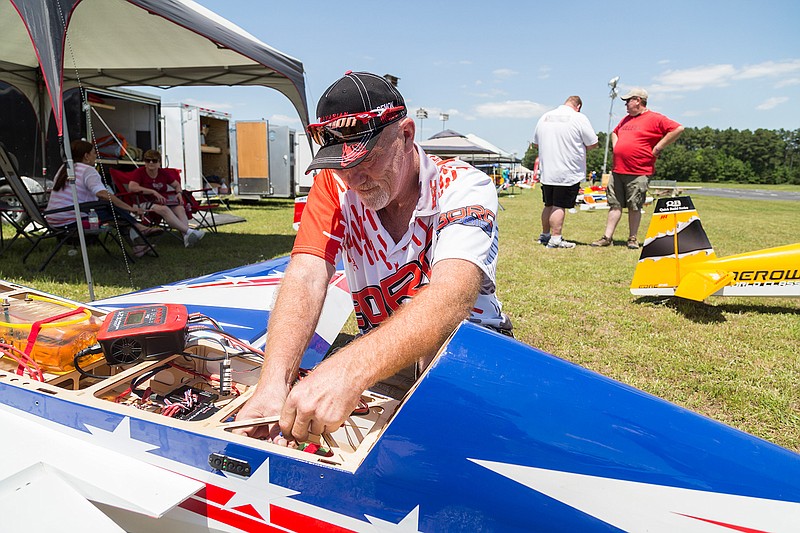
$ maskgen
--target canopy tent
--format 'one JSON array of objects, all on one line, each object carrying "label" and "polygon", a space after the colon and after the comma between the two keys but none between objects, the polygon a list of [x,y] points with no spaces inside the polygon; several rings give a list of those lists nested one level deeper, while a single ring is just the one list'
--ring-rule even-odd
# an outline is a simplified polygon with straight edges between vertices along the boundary
[{"label": "canopy tent", "polygon": [[446,129],[431,136],[429,139],[435,139],[451,137],[467,137],[460,133],[450,129]]},{"label": "canopy tent", "polygon": [[469,158],[465,159],[465,156],[480,156],[485,157],[492,154],[491,150],[482,147],[470,141],[466,137],[454,136],[448,137],[432,138],[418,143],[427,153],[440,156],[444,158],[459,157],[466,160],[470,160]]},{"label": "canopy tent", "polygon": [[60,133],[63,120],[63,94],[66,89],[80,85],[97,87],[148,86],[161,87],[225,85],[260,85],[278,90],[292,102],[305,126],[309,123],[302,63],[270,47],[231,23],[190,0],[0,0],[0,78],[22,91],[33,104],[43,123],[52,108]]},{"label": "canopy tent", "polygon": [[458,157],[477,166],[481,166],[498,163],[515,163],[520,161],[514,155],[504,151],[485,140],[473,134],[464,135],[452,130],[445,130],[434,135],[427,140],[418,143],[426,152],[446,158]]},{"label": "canopy tent", "polygon": [[522,161],[514,155],[498,147],[486,140],[474,134],[470,133],[465,137],[470,141],[475,144],[489,150],[495,155],[493,161],[499,163],[517,163]]},{"label": "canopy tent", "polygon": [[[75,180],[68,136],[64,130],[64,94],[68,88],[78,87],[154,86],[152,87],[259,85],[278,90],[292,102],[304,126],[308,125],[308,111],[302,63],[270,47],[231,23],[190,0],[0,0],[0,79],[15,87],[27,97],[36,112],[41,132],[45,131],[51,111],[67,157],[69,177]],[[81,224],[78,225],[90,299],[94,298],[90,271]],[[77,196],[73,194],[78,217]]]}]

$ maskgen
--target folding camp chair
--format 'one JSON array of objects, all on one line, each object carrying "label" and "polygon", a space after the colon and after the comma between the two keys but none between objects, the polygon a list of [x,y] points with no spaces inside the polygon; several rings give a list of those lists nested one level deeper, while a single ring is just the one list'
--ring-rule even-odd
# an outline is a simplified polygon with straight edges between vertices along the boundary
[{"label": "folding camp chair", "polygon": [[[219,207],[218,203],[211,201],[208,193],[211,189],[204,189],[196,191],[186,190],[181,191],[188,220],[197,220],[199,228],[207,228],[216,233],[216,223],[213,210]],[[130,204],[150,204],[152,200],[143,195],[129,192],[128,185],[131,180],[130,173],[114,169],[110,169],[112,180],[121,198]],[[154,213],[148,213],[142,222],[149,225],[160,224],[162,219]],[[181,182],[180,170],[171,168],[162,168],[172,177],[174,181]],[[199,201],[194,194],[204,195],[204,201]]]},{"label": "folding camp chair", "polygon": [[[52,226],[45,217],[49,214],[74,209],[72,206],[65,208],[48,211],[43,211],[40,206],[26,187],[14,168],[5,151],[0,146],[0,169],[3,173],[7,184],[10,188],[19,205],[29,220],[24,226],[18,224],[16,234],[6,249],[21,235],[30,242],[31,246],[23,256],[24,265],[33,251],[46,239],[54,239],[56,243],[52,251],[37,269],[42,272],[61,248],[78,237],[78,231],[77,222],[61,226]],[[87,240],[97,242],[111,256],[111,251],[102,240],[109,237],[122,251],[130,262],[134,262],[132,255],[126,250],[119,236],[105,226],[95,230],[84,229]],[[87,202],[79,205],[80,211],[85,212],[99,208],[108,207],[108,201]],[[125,226],[132,228],[134,232],[149,248],[152,253],[157,255],[154,249],[147,239],[134,226]]]},{"label": "folding camp chair", "polygon": [[[215,192],[211,187],[194,190],[183,189],[183,195],[184,201],[189,219],[194,219],[198,224],[198,229],[206,228],[213,232],[217,232],[217,229],[214,211],[221,206]],[[181,178],[180,169],[168,168],[164,168],[164,170],[175,176],[176,180],[181,184]]]},{"label": "folding camp chair", "polygon": [[29,240],[32,245],[32,239],[24,232],[24,226],[28,223],[23,215],[25,211],[19,206],[15,196],[3,179],[0,182],[0,223],[11,226],[15,231],[14,235],[6,245],[5,232],[0,231],[0,256],[4,253],[6,249],[10,248],[17,239],[21,236]]},{"label": "folding camp chair", "polygon": [[[6,172],[17,174],[13,156],[4,150],[4,146],[0,142],[0,221],[14,229],[14,235],[7,244],[4,232],[0,231],[0,256],[4,253],[6,249],[10,248],[19,237],[23,237],[32,244],[34,240],[26,233],[25,228],[29,222],[28,216],[13,191],[5,176]],[[39,184],[30,178],[22,177],[23,185],[30,193],[36,204],[41,208],[47,203],[47,195]]]}]

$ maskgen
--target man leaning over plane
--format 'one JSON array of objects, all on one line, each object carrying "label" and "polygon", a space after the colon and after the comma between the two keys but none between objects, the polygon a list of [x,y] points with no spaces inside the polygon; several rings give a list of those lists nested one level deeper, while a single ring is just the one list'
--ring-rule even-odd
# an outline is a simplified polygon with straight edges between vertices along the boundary
[{"label": "man leaning over plane", "polygon": [[[432,158],[414,143],[415,123],[408,115],[402,95],[382,76],[361,72],[348,72],[325,91],[317,106],[318,123],[310,125],[307,132],[321,147],[307,170],[324,169],[315,179],[280,291],[269,321],[265,360],[256,390],[237,416],[237,420],[280,415],[279,425],[249,427],[239,432],[283,444],[336,430],[355,409],[363,391],[409,367],[423,370],[459,323],[466,318],[510,335],[511,325],[494,293],[498,245],[496,188],[487,175],[461,161]],[[301,358],[314,332],[339,251],[342,255],[361,335],[323,361],[301,381],[295,382]]]}]

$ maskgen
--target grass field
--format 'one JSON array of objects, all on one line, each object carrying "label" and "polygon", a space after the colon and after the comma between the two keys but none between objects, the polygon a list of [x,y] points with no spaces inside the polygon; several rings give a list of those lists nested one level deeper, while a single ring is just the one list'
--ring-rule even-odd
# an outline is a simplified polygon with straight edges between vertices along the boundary
[{"label": "grass field", "polygon": [[[800,300],[780,299],[711,298],[705,304],[674,299],[634,298],[627,289],[639,254],[622,246],[628,232],[625,218],[616,234],[617,246],[598,249],[587,245],[603,233],[606,211],[569,213],[563,234],[580,245],[572,250],[548,250],[537,244],[541,199],[538,191],[516,189],[515,194],[501,194],[501,252],[497,283],[505,311],[513,318],[519,340],[799,452],[800,447]],[[166,235],[157,239],[160,258],[144,258],[131,265],[129,274],[123,262],[94,246],[90,250],[97,298],[209,273],[286,254],[293,241],[291,201],[271,200],[256,205],[232,204],[232,213],[247,218],[247,222],[222,226],[218,234],[210,234],[194,249],[186,250],[178,240]],[[798,201],[747,201],[697,196],[693,199],[718,256],[797,242]],[[18,243],[0,258],[0,277],[85,302],[88,297],[80,256],[61,252],[43,274],[34,273],[23,267],[20,259],[26,245]],[[638,235],[643,238],[651,214],[649,209]]]}]

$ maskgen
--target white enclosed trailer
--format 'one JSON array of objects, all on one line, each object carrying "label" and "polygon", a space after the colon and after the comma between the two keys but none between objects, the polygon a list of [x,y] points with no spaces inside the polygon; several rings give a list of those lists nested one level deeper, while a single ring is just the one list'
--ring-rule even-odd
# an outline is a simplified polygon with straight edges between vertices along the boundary
[{"label": "white enclosed trailer", "polygon": [[230,189],[232,148],[231,137],[231,114],[182,103],[164,103],[161,107],[162,114],[161,131],[162,129],[163,166],[180,169],[184,187],[195,190],[212,186],[222,194]]},{"label": "white enclosed trailer", "polygon": [[296,131],[286,126],[274,125],[262,120],[236,121],[235,130],[235,192],[238,197],[255,199],[262,198],[292,198],[297,194],[296,183],[298,169],[296,157]]}]

